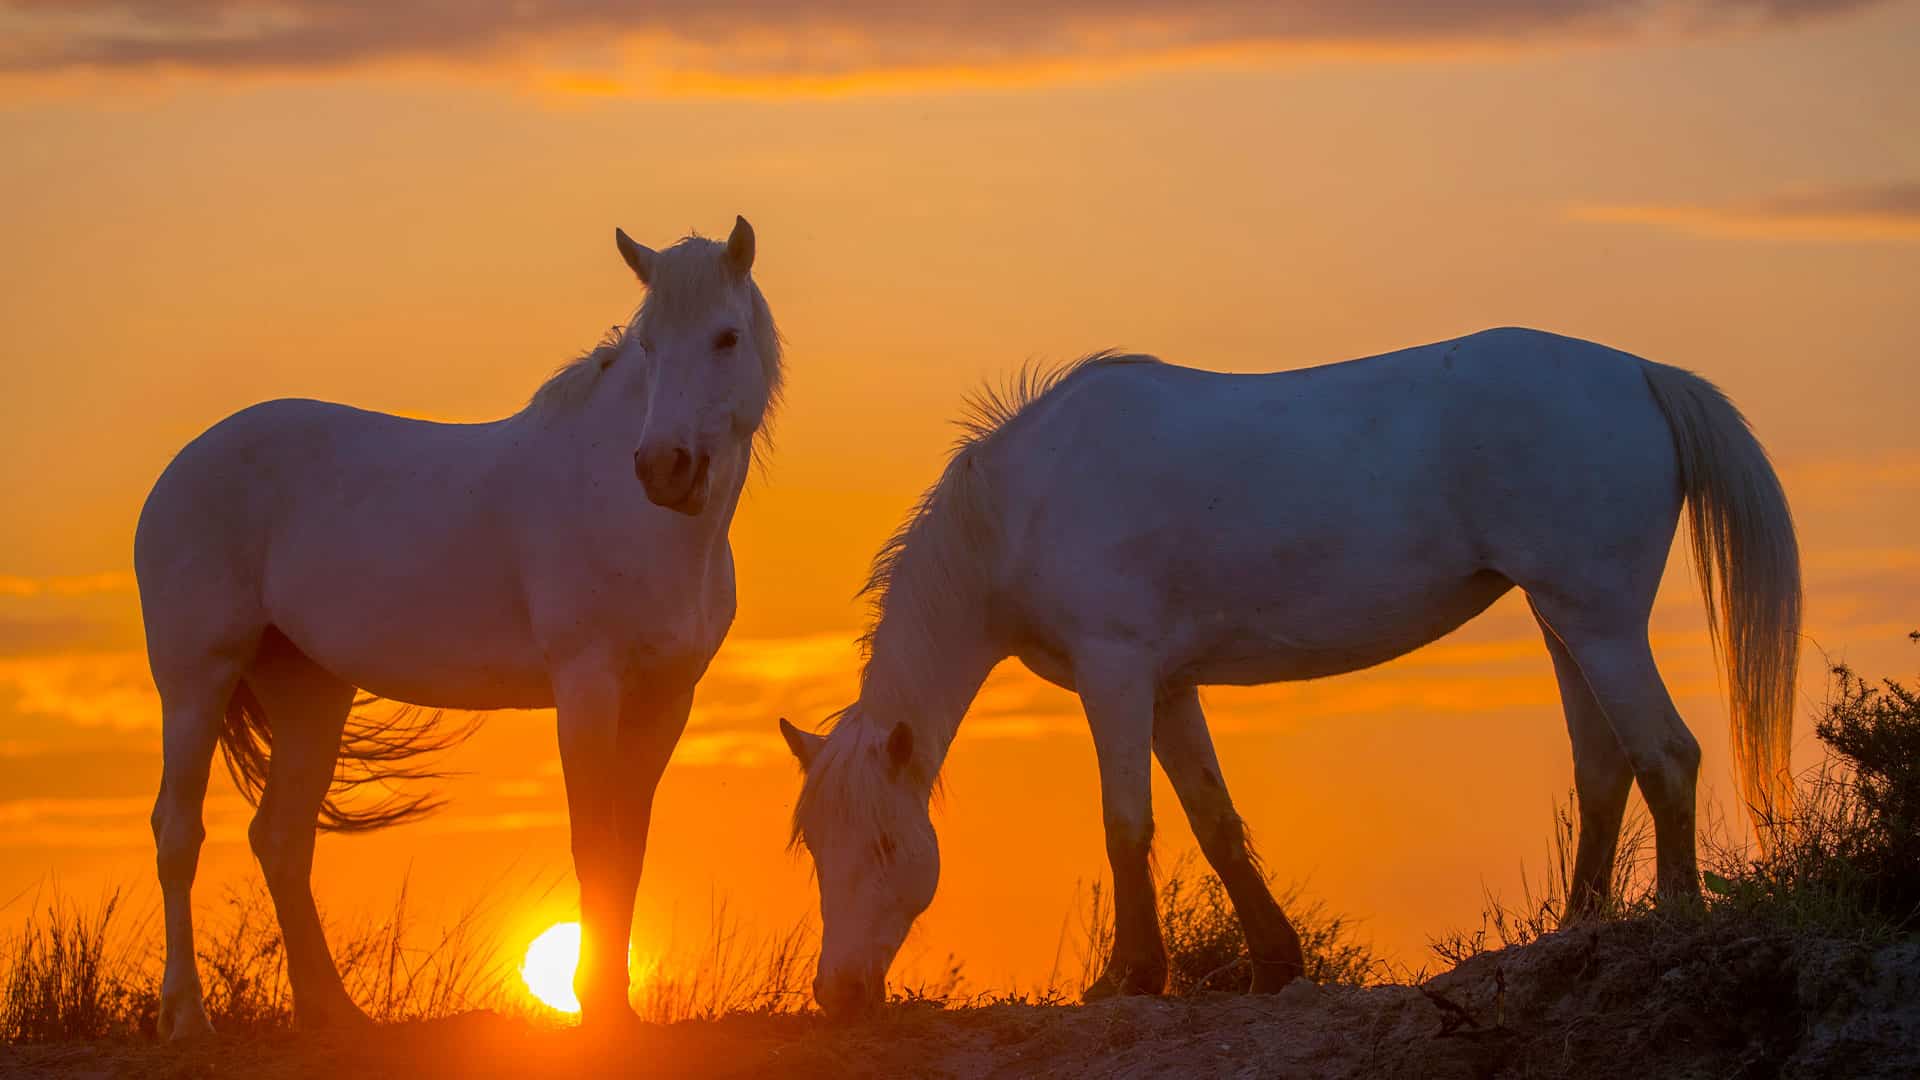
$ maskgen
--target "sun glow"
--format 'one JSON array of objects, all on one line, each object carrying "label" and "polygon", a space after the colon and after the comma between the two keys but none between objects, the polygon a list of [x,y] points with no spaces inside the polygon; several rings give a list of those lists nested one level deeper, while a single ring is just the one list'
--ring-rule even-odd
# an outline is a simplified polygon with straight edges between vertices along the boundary
[{"label": "sun glow", "polygon": [[520,971],[523,981],[532,995],[546,1005],[560,1012],[576,1013],[581,1009],[572,984],[579,959],[581,942],[581,928],[579,922],[563,922],[548,928],[529,944]]}]

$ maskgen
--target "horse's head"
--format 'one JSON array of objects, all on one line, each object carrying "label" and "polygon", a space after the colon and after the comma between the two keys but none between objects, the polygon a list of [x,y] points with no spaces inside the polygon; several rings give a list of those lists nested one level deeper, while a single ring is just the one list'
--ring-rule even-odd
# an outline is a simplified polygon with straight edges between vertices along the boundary
[{"label": "horse's head", "polygon": [[930,777],[916,761],[913,730],[902,723],[883,734],[864,723],[843,721],[829,737],[807,734],[782,719],[779,727],[806,774],[794,821],[794,841],[805,845],[814,861],[821,901],[822,939],[818,970],[813,986],[815,1000],[830,1017],[853,1016],[878,1006],[884,1000],[886,974],[914,922],[933,900],[939,874],[939,851],[929,812]]},{"label": "horse's head", "polygon": [[616,243],[628,266],[648,288],[648,296],[630,330],[645,353],[644,377],[634,376],[634,387],[645,396],[644,427],[633,456],[635,472],[653,504],[697,516],[707,504],[713,470],[732,468],[734,455],[750,455],[753,439],[780,388],[779,340],[767,303],[750,276],[756,250],[753,229],[739,217],[725,244],[692,236],[658,253],[638,244],[616,229]]}]

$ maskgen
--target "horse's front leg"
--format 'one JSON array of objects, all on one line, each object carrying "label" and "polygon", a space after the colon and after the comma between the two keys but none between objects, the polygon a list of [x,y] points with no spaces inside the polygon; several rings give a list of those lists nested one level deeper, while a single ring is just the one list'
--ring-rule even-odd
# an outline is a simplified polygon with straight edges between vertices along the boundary
[{"label": "horse's front leg", "polygon": [[1106,649],[1076,655],[1074,673],[1095,743],[1101,777],[1103,818],[1113,882],[1115,929],[1112,952],[1104,972],[1083,994],[1088,1001],[1118,995],[1162,993],[1166,985],[1167,961],[1159,923],[1150,855],[1153,826],[1151,803],[1151,766],[1154,699],[1151,658],[1123,649]]},{"label": "horse's front leg", "polygon": [[595,657],[572,664],[554,674],[560,756],[568,806],[571,845],[578,882],[582,932],[581,954],[573,981],[585,1024],[593,1025],[630,1019],[627,955],[633,898],[630,888],[621,899],[622,861],[619,855],[618,749],[624,688],[617,664]]},{"label": "horse's front leg", "polygon": [[691,689],[663,697],[620,677],[614,663],[594,662],[575,665],[556,678],[561,758],[567,793],[576,874],[579,882],[582,929],[581,959],[574,980],[585,1024],[630,1019],[628,951],[635,897],[645,853],[654,794],[671,752],[686,724],[692,700]]},{"label": "horse's front leg", "polygon": [[1155,752],[1185,810],[1204,855],[1227,890],[1243,929],[1251,967],[1251,989],[1253,993],[1275,992],[1305,972],[1300,936],[1272,895],[1226,786],[1196,689],[1187,688],[1164,698],[1157,707],[1153,740]]},{"label": "horse's front leg", "polygon": [[[609,888],[612,925],[626,929],[620,940],[624,946],[629,933],[648,842],[651,814],[656,790],[673,751],[688,721],[693,695],[692,688],[663,700],[651,695],[629,694],[622,706],[616,744],[616,772],[612,801],[616,832],[613,851],[614,863]],[[626,955],[619,958],[621,1000],[625,1001],[628,988]]]}]

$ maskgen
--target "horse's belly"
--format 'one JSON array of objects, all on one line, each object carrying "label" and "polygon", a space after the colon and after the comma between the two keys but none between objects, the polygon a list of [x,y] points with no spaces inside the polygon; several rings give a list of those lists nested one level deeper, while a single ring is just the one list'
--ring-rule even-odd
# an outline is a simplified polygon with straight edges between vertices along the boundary
[{"label": "horse's belly", "polygon": [[367,671],[352,681],[365,691],[387,699],[435,708],[479,710],[549,708],[555,703],[550,677],[544,668],[500,665],[478,666],[451,663],[435,667],[410,666],[402,669]]},{"label": "horse's belly", "polygon": [[373,633],[363,636],[302,634],[298,629],[282,631],[322,666],[361,689],[384,698],[436,708],[483,709],[551,707],[553,700],[551,679],[536,649],[515,632],[475,632],[471,626],[457,630],[450,627],[420,627],[412,634]]},{"label": "horse's belly", "polygon": [[1493,572],[1480,572],[1441,587],[1373,598],[1353,597],[1343,604],[1320,609],[1312,605],[1280,604],[1190,630],[1184,637],[1190,644],[1171,664],[1168,682],[1192,685],[1254,685],[1319,678],[1361,670],[1390,661],[1446,635],[1480,613],[1513,587],[1510,581]]},{"label": "horse's belly", "polygon": [[343,680],[381,697],[432,707],[474,709],[546,707],[554,697],[544,658],[534,639],[525,612],[510,590],[490,588],[476,581],[464,588],[422,576],[408,582],[388,581],[378,588],[346,575],[327,589],[280,589],[268,613],[274,624],[312,659]]}]

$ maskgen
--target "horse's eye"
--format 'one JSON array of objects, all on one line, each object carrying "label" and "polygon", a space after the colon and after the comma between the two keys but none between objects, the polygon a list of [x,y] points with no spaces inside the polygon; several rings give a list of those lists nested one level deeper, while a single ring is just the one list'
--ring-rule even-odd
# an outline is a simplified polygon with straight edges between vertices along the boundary
[{"label": "horse's eye", "polygon": [[715,351],[721,351],[733,348],[738,343],[738,334],[736,330],[730,328],[721,331],[714,336],[713,347]]}]

